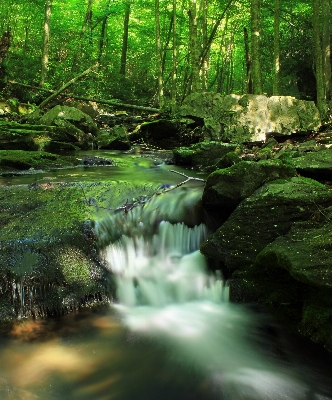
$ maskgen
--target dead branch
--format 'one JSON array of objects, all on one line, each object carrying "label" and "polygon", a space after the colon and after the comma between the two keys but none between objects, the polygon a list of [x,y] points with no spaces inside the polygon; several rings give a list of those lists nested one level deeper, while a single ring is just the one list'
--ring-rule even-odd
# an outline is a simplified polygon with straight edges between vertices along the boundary
[{"label": "dead branch", "polygon": [[146,198],[144,201],[138,200],[129,203],[127,199],[124,205],[117,208],[111,208],[99,206],[93,199],[87,199],[84,189],[83,185],[79,185],[83,191],[84,201],[87,206],[92,206],[98,209],[102,209],[112,211],[116,211],[123,210],[126,214],[134,208],[140,205],[145,204],[155,195],[160,195],[166,193],[179,187],[191,181],[197,181],[205,183],[206,182],[204,179],[187,176],[186,174],[173,170],[168,170],[185,177],[186,179],[176,185],[166,189],[160,192],[157,192],[150,196],[146,196]]},{"label": "dead branch", "polygon": [[62,92],[76,81],[82,77],[86,75],[91,72],[94,68],[98,66],[98,63],[97,63],[92,66],[76,76],[66,83],[59,89],[53,93],[42,102],[39,106],[39,108],[41,108],[45,106],[51,100]]},{"label": "dead branch", "polygon": [[203,179],[199,178],[191,177],[183,173],[174,170],[170,170],[168,171],[173,172],[185,177],[187,179],[183,181],[174,186],[173,186],[162,191],[163,192],[156,193],[156,195],[159,195],[168,192],[177,188],[189,182],[190,181],[197,181],[205,183],[206,181]]},{"label": "dead branch", "polygon": [[[81,96],[77,96],[73,94],[64,94],[60,92],[31,85],[25,84],[11,80],[11,81],[7,82],[13,85],[17,85],[39,91],[50,93],[55,96],[49,96],[50,101],[53,97],[58,95],[67,98],[72,98],[76,100],[80,100],[102,104],[110,105],[115,107],[122,108],[135,109],[143,111],[160,113],[162,111],[156,108],[143,106],[139,106],[130,104],[121,103],[114,100],[100,100],[92,98],[89,98]],[[40,108],[47,99],[39,105]],[[66,88],[62,89],[65,90]]]}]

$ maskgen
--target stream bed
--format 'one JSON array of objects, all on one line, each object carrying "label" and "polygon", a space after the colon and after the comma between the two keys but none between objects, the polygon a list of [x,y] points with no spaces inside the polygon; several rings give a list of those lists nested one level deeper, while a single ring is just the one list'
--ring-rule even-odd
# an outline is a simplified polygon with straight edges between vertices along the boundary
[{"label": "stream bed", "polygon": [[[142,207],[137,207],[126,213],[111,213],[96,225],[95,230],[105,244],[100,254],[106,268],[113,278],[116,291],[115,301],[105,307],[55,318],[22,321],[0,337],[0,399],[85,400],[204,400],[298,400],[302,399],[317,400],[332,399],[332,356],[319,347],[304,339],[286,332],[268,315],[256,306],[228,303],[228,285],[219,273],[208,272],[207,262],[197,249],[210,232],[199,215],[189,215],[199,202],[203,187],[200,182],[195,182],[190,189],[180,188],[153,199]],[[156,165],[140,165],[139,159],[130,170],[120,167],[87,167],[89,179],[99,180],[94,173],[100,168],[106,180],[113,168],[118,168],[119,175],[111,175],[114,180],[145,179],[150,182],[175,185],[184,180],[183,176],[169,172],[174,166]],[[31,175],[12,177],[6,184],[22,184],[21,179],[49,179],[51,173],[43,173],[38,177]],[[116,220],[118,226],[123,226],[123,232],[120,238],[105,240]],[[67,171],[54,171],[65,174],[59,178],[72,180],[73,176]],[[167,222],[170,214],[177,214],[177,222]],[[180,221],[193,217],[193,223],[188,226]],[[195,177],[194,173],[176,168],[180,172]]]}]

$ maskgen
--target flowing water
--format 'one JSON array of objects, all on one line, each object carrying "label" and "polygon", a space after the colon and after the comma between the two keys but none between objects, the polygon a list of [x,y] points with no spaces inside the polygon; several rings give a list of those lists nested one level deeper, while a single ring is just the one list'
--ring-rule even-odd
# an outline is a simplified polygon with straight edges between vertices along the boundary
[{"label": "flowing water", "polygon": [[101,244],[101,257],[113,280],[114,301],[109,307],[87,313],[72,314],[62,318],[37,321],[27,321],[18,325],[0,339],[0,399],[119,400],[213,400],[218,399],[233,400],[332,399],[331,358],[317,347],[299,339],[291,340],[267,315],[252,307],[228,303],[228,286],[219,272],[208,272],[207,262],[197,249],[209,233],[204,213],[200,207],[201,189],[177,189],[153,198],[143,207],[137,207],[127,213],[111,213],[98,223],[95,228]]}]

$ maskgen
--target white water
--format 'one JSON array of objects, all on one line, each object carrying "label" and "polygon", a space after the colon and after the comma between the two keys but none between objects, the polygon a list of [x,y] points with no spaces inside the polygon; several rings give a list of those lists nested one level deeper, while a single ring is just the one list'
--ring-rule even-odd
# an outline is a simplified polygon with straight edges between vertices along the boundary
[{"label": "white water", "polygon": [[123,236],[115,243],[109,245],[103,253],[109,269],[114,275],[117,289],[118,311],[124,323],[133,333],[147,337],[166,347],[176,360],[185,366],[192,368],[208,380],[218,398],[235,400],[248,399],[295,399],[330,399],[331,397],[321,394],[287,358],[279,358],[274,350],[283,343],[275,343],[259,333],[260,326],[265,322],[247,308],[228,303],[228,290],[221,277],[207,272],[206,261],[197,249],[208,233],[204,224],[190,228],[182,223],[174,224],[162,221],[157,231],[149,236],[146,227],[140,218],[132,218],[134,236],[128,236],[128,227],[126,227],[127,236]]}]

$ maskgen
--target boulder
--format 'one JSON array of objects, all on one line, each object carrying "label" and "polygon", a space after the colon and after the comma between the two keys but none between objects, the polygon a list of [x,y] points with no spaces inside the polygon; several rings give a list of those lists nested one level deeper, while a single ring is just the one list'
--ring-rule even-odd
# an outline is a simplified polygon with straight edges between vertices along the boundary
[{"label": "boulder", "polygon": [[28,124],[22,124],[15,122],[0,122],[0,149],[3,150],[45,150],[48,145],[51,141],[65,142],[70,141],[70,137],[67,133],[66,130],[60,127],[52,126]]},{"label": "boulder", "polygon": [[102,131],[100,135],[97,136],[96,141],[99,149],[104,149],[125,150],[129,150],[131,146],[128,137],[126,130],[123,126],[116,125],[109,131]]},{"label": "boulder", "polygon": [[227,218],[230,214],[239,204],[244,199],[252,195],[255,190],[262,186],[266,182],[281,178],[286,178],[296,175],[295,169],[288,165],[283,164],[280,160],[269,160],[259,162],[241,161],[228,168],[218,170],[209,175],[205,186],[202,199],[204,208],[223,219]]},{"label": "boulder", "polygon": [[219,93],[208,92],[204,93],[193,93],[186,98],[181,106],[180,113],[182,117],[197,118],[201,118],[204,122],[204,130],[205,140],[219,140],[227,142],[240,143],[251,141],[265,141],[269,133],[277,133],[281,135],[290,135],[293,133],[309,133],[318,129],[321,124],[318,110],[313,101],[298,100],[289,96],[275,96],[269,97],[262,95],[222,95]]},{"label": "boulder", "polygon": [[220,261],[227,272],[248,267],[262,250],[279,236],[285,235],[290,229],[293,223],[297,221],[305,221],[312,217],[317,211],[317,207],[332,205],[332,192],[318,182],[308,178],[293,177],[289,179],[280,179],[266,183],[249,197],[242,201],[224,224],[201,245],[201,252],[208,257]]},{"label": "boulder", "polygon": [[311,177],[318,180],[322,179],[327,179],[332,177],[332,148],[322,150],[308,153],[303,156],[294,158],[293,157],[291,161],[299,173],[306,176]]},{"label": "boulder", "polygon": [[159,187],[145,182],[135,184],[126,182],[60,183],[43,182],[26,185],[0,187],[1,206],[0,211],[1,228],[0,235],[0,323],[30,316],[37,317],[63,314],[84,307],[108,303],[112,294],[109,287],[110,279],[106,273],[97,251],[98,242],[94,232],[100,220],[104,220],[108,212],[104,210],[113,209],[124,204],[139,193],[143,195],[152,195]]},{"label": "boulder", "polygon": [[179,145],[180,140],[180,136],[178,128],[177,123],[173,121],[164,119],[160,119],[155,121],[142,123],[135,131],[130,134],[130,141],[133,143],[139,143],[143,142],[147,145],[165,149],[172,149]]},{"label": "boulder", "polygon": [[[48,126],[52,125],[64,128],[66,130],[67,134],[71,136],[71,141],[80,143],[79,144],[84,148],[90,147],[94,137],[100,132],[96,124],[91,117],[74,107],[63,106],[57,105],[42,116],[43,117],[38,118],[39,123]],[[35,117],[38,117],[37,113]]]},{"label": "boulder", "polygon": [[257,256],[252,266],[240,274],[244,286],[253,287],[256,294],[256,301],[266,305],[274,313],[282,314],[283,318],[288,317],[294,328],[303,334],[320,343],[332,350],[332,254],[332,223],[327,210],[317,208],[310,221],[294,223],[287,235],[281,236],[264,248]]},{"label": "boulder", "polygon": [[230,152],[234,152],[238,147],[236,144],[222,143],[214,141],[208,142],[202,142],[194,144],[188,147],[183,147],[177,148],[173,150],[173,154],[175,162],[178,165],[194,166],[199,167],[204,167],[211,166],[215,164],[225,155]]}]

